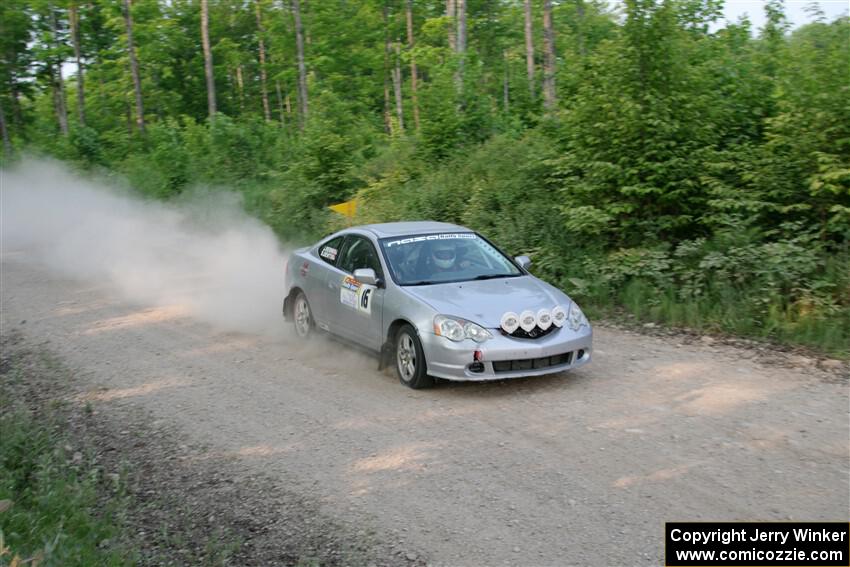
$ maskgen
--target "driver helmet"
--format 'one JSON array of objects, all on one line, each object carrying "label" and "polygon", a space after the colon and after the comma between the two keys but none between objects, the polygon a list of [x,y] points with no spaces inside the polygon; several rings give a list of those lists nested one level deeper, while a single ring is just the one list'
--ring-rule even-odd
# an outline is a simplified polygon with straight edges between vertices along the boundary
[{"label": "driver helmet", "polygon": [[434,264],[441,269],[448,269],[452,267],[455,261],[455,249],[453,245],[449,243],[438,243],[433,246],[431,254]]}]

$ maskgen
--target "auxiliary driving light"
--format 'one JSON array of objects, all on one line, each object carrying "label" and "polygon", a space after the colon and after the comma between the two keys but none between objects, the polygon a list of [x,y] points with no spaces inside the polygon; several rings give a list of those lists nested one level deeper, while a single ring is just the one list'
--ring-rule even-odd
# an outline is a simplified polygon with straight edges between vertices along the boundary
[{"label": "auxiliary driving light", "polygon": [[552,322],[552,316],[549,310],[545,309],[540,309],[537,313],[537,324],[541,329],[545,331],[551,326]]},{"label": "auxiliary driving light", "polygon": [[519,327],[519,317],[515,312],[508,312],[504,313],[501,319],[500,326],[506,333],[511,334]]},{"label": "auxiliary driving light", "polygon": [[527,310],[522,312],[520,316],[520,326],[524,331],[529,332],[534,329],[537,323],[536,320],[535,315],[531,310]]},{"label": "auxiliary driving light", "polygon": [[566,310],[562,306],[558,305],[553,309],[551,313],[552,317],[552,321],[555,326],[560,328],[565,324],[567,317]]}]

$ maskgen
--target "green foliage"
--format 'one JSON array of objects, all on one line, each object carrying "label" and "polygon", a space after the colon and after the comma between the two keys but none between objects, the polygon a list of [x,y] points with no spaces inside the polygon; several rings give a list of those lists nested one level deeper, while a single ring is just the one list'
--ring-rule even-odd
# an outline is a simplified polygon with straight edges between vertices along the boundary
[{"label": "green foliage", "polygon": [[593,282],[590,286],[579,287],[575,291],[589,302],[600,307],[610,306],[612,296],[640,319],[663,322],[720,332],[730,332],[813,346],[840,356],[850,355],[850,259],[846,250],[833,258],[825,253],[815,234],[802,231],[799,226],[785,228],[796,237],[768,240],[738,222],[718,231],[712,238],[683,241],[674,248],[667,246],[621,249],[602,257],[585,257],[576,271],[580,281]]},{"label": "green foliage", "polygon": [[[602,310],[619,306],[654,320],[766,336],[846,353],[850,219],[850,104],[848,84],[850,20],[845,16],[829,23],[822,17],[791,32],[781,0],[765,2],[766,24],[755,36],[747,19],[719,27],[722,0],[626,0],[619,15],[600,0],[557,2],[554,10],[558,108],[545,114],[541,108],[542,12],[534,2],[535,69],[528,85],[522,2],[467,1],[468,50],[461,54],[450,47],[449,30],[457,29],[442,0],[416,0],[412,17],[415,47],[407,45],[406,1],[302,2],[309,114],[301,116],[293,12],[289,3],[210,0],[210,24],[219,115],[208,119],[197,3],[190,1],[136,0],[133,11],[147,127],[145,135],[137,132],[121,2],[105,0],[79,7],[86,90],[86,126],[77,123],[74,76],[64,82],[71,130],[67,138],[58,131],[54,68],[72,55],[66,7],[12,0],[0,9],[3,25],[0,96],[13,142],[84,166],[118,170],[143,194],[168,200],[195,184],[233,187],[243,194],[246,208],[289,240],[309,240],[345,223],[326,206],[355,197],[359,202],[357,223],[426,218],[463,223],[480,231],[512,253],[533,253],[537,273]],[[412,68],[416,63],[418,128],[414,120]],[[265,88],[272,119],[266,121],[260,96]],[[265,66],[260,65],[260,38],[264,45]],[[398,118],[395,86],[403,104]]]},{"label": "green foliage", "polygon": [[29,414],[18,411],[7,411],[5,406],[0,421],[0,501],[8,501],[10,508],[0,513],[0,539],[11,556],[23,559],[38,558],[33,562],[42,565],[82,566],[99,565],[131,565],[133,560],[113,545],[102,545],[107,541],[114,540],[120,535],[118,526],[107,517],[98,517],[96,488],[99,472],[81,459],[76,460],[64,448],[64,439],[54,431],[51,423],[37,422]]}]

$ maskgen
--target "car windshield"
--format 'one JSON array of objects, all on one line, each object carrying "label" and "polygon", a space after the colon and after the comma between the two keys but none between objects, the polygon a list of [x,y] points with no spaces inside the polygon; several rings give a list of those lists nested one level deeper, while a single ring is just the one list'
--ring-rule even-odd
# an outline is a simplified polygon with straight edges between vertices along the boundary
[{"label": "car windshield", "polygon": [[394,279],[400,286],[423,285],[519,276],[523,273],[503,254],[484,239],[473,233],[444,233],[383,238],[380,242]]}]

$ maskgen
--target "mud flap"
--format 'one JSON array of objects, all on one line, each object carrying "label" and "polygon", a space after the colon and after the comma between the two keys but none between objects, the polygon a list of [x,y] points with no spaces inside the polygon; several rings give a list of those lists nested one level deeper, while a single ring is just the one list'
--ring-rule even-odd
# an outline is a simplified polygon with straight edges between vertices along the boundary
[{"label": "mud flap", "polygon": [[378,370],[381,371],[391,365],[393,349],[393,345],[390,341],[386,341],[382,346],[379,356],[379,361]]},{"label": "mud flap", "polygon": [[290,315],[290,309],[289,304],[290,298],[288,295],[284,300],[282,309],[282,313],[285,320],[289,320],[290,318],[289,313]]}]

